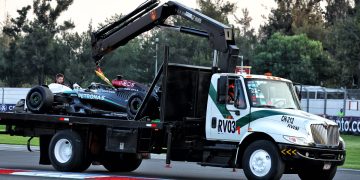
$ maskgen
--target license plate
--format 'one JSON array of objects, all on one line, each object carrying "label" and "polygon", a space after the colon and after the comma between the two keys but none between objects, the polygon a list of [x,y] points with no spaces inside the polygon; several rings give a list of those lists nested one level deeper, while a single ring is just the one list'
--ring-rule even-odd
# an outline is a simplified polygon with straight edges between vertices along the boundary
[{"label": "license plate", "polygon": [[331,167],[331,163],[325,163],[323,167],[323,170],[329,170]]}]

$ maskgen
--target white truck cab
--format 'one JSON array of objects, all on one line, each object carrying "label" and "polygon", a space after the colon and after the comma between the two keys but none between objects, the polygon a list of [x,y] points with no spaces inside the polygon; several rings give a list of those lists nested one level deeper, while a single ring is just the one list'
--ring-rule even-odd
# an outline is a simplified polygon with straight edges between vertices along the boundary
[{"label": "white truck cab", "polygon": [[[336,171],[336,166],[344,164],[345,156],[345,144],[339,135],[337,123],[316,115],[310,114],[301,110],[295,89],[291,81],[277,77],[261,75],[235,74],[229,73],[220,73],[212,75],[208,98],[208,103],[206,117],[206,136],[207,140],[216,141],[226,141],[239,143],[239,152],[243,152],[243,160],[242,165],[247,177],[260,178],[265,178],[272,173],[275,164],[277,171],[284,171],[285,167],[287,172],[297,172],[302,179],[315,178],[315,176],[309,172],[315,171],[323,179],[331,179]],[[259,139],[260,143],[250,146]],[[309,165],[313,165],[312,169],[308,169]],[[274,145],[268,145],[270,141]],[[303,169],[299,173],[299,169]],[[278,152],[271,152],[273,150]]]}]

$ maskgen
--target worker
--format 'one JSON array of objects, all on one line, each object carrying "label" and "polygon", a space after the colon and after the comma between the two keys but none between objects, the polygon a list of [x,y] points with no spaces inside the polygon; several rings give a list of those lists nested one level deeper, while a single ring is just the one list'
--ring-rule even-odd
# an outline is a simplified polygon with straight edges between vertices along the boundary
[{"label": "worker", "polygon": [[232,104],[234,103],[235,97],[234,89],[235,87],[234,82],[229,82],[228,93],[227,103]]},{"label": "worker", "polygon": [[62,73],[58,73],[57,75],[56,73],[55,82],[56,83],[64,85],[64,75]]},{"label": "worker", "polygon": [[341,108],[337,115],[339,119],[342,119],[344,116],[344,112],[342,108]]}]

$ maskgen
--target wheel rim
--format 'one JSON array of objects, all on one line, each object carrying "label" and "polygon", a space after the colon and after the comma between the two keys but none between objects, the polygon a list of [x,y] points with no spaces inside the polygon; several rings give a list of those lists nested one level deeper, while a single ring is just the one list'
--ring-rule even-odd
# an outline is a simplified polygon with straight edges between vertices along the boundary
[{"label": "wheel rim", "polygon": [[55,158],[61,163],[65,163],[70,160],[70,159],[72,156],[72,146],[68,139],[60,139],[55,145],[54,152]]},{"label": "wheel rim", "polygon": [[35,108],[39,106],[41,104],[42,100],[42,96],[39,92],[35,92],[33,93],[32,93],[29,99],[30,101],[30,105]]},{"label": "wheel rim", "polygon": [[260,149],[255,151],[251,154],[249,163],[250,169],[254,175],[260,177],[264,176],[268,174],[271,168],[271,158],[269,154],[264,150]]}]

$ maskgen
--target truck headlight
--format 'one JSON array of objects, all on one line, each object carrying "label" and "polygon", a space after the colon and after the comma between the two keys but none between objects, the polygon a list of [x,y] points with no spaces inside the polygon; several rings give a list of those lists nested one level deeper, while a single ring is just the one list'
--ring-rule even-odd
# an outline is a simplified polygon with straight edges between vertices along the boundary
[{"label": "truck headlight", "polygon": [[284,139],[294,144],[301,145],[308,145],[309,143],[309,141],[305,138],[301,137],[289,136],[284,135],[284,137],[283,135]]},{"label": "truck headlight", "polygon": [[340,146],[342,146],[342,149],[345,150],[346,148],[346,144],[344,140],[342,139],[344,138],[339,137],[340,142],[339,145]]}]

